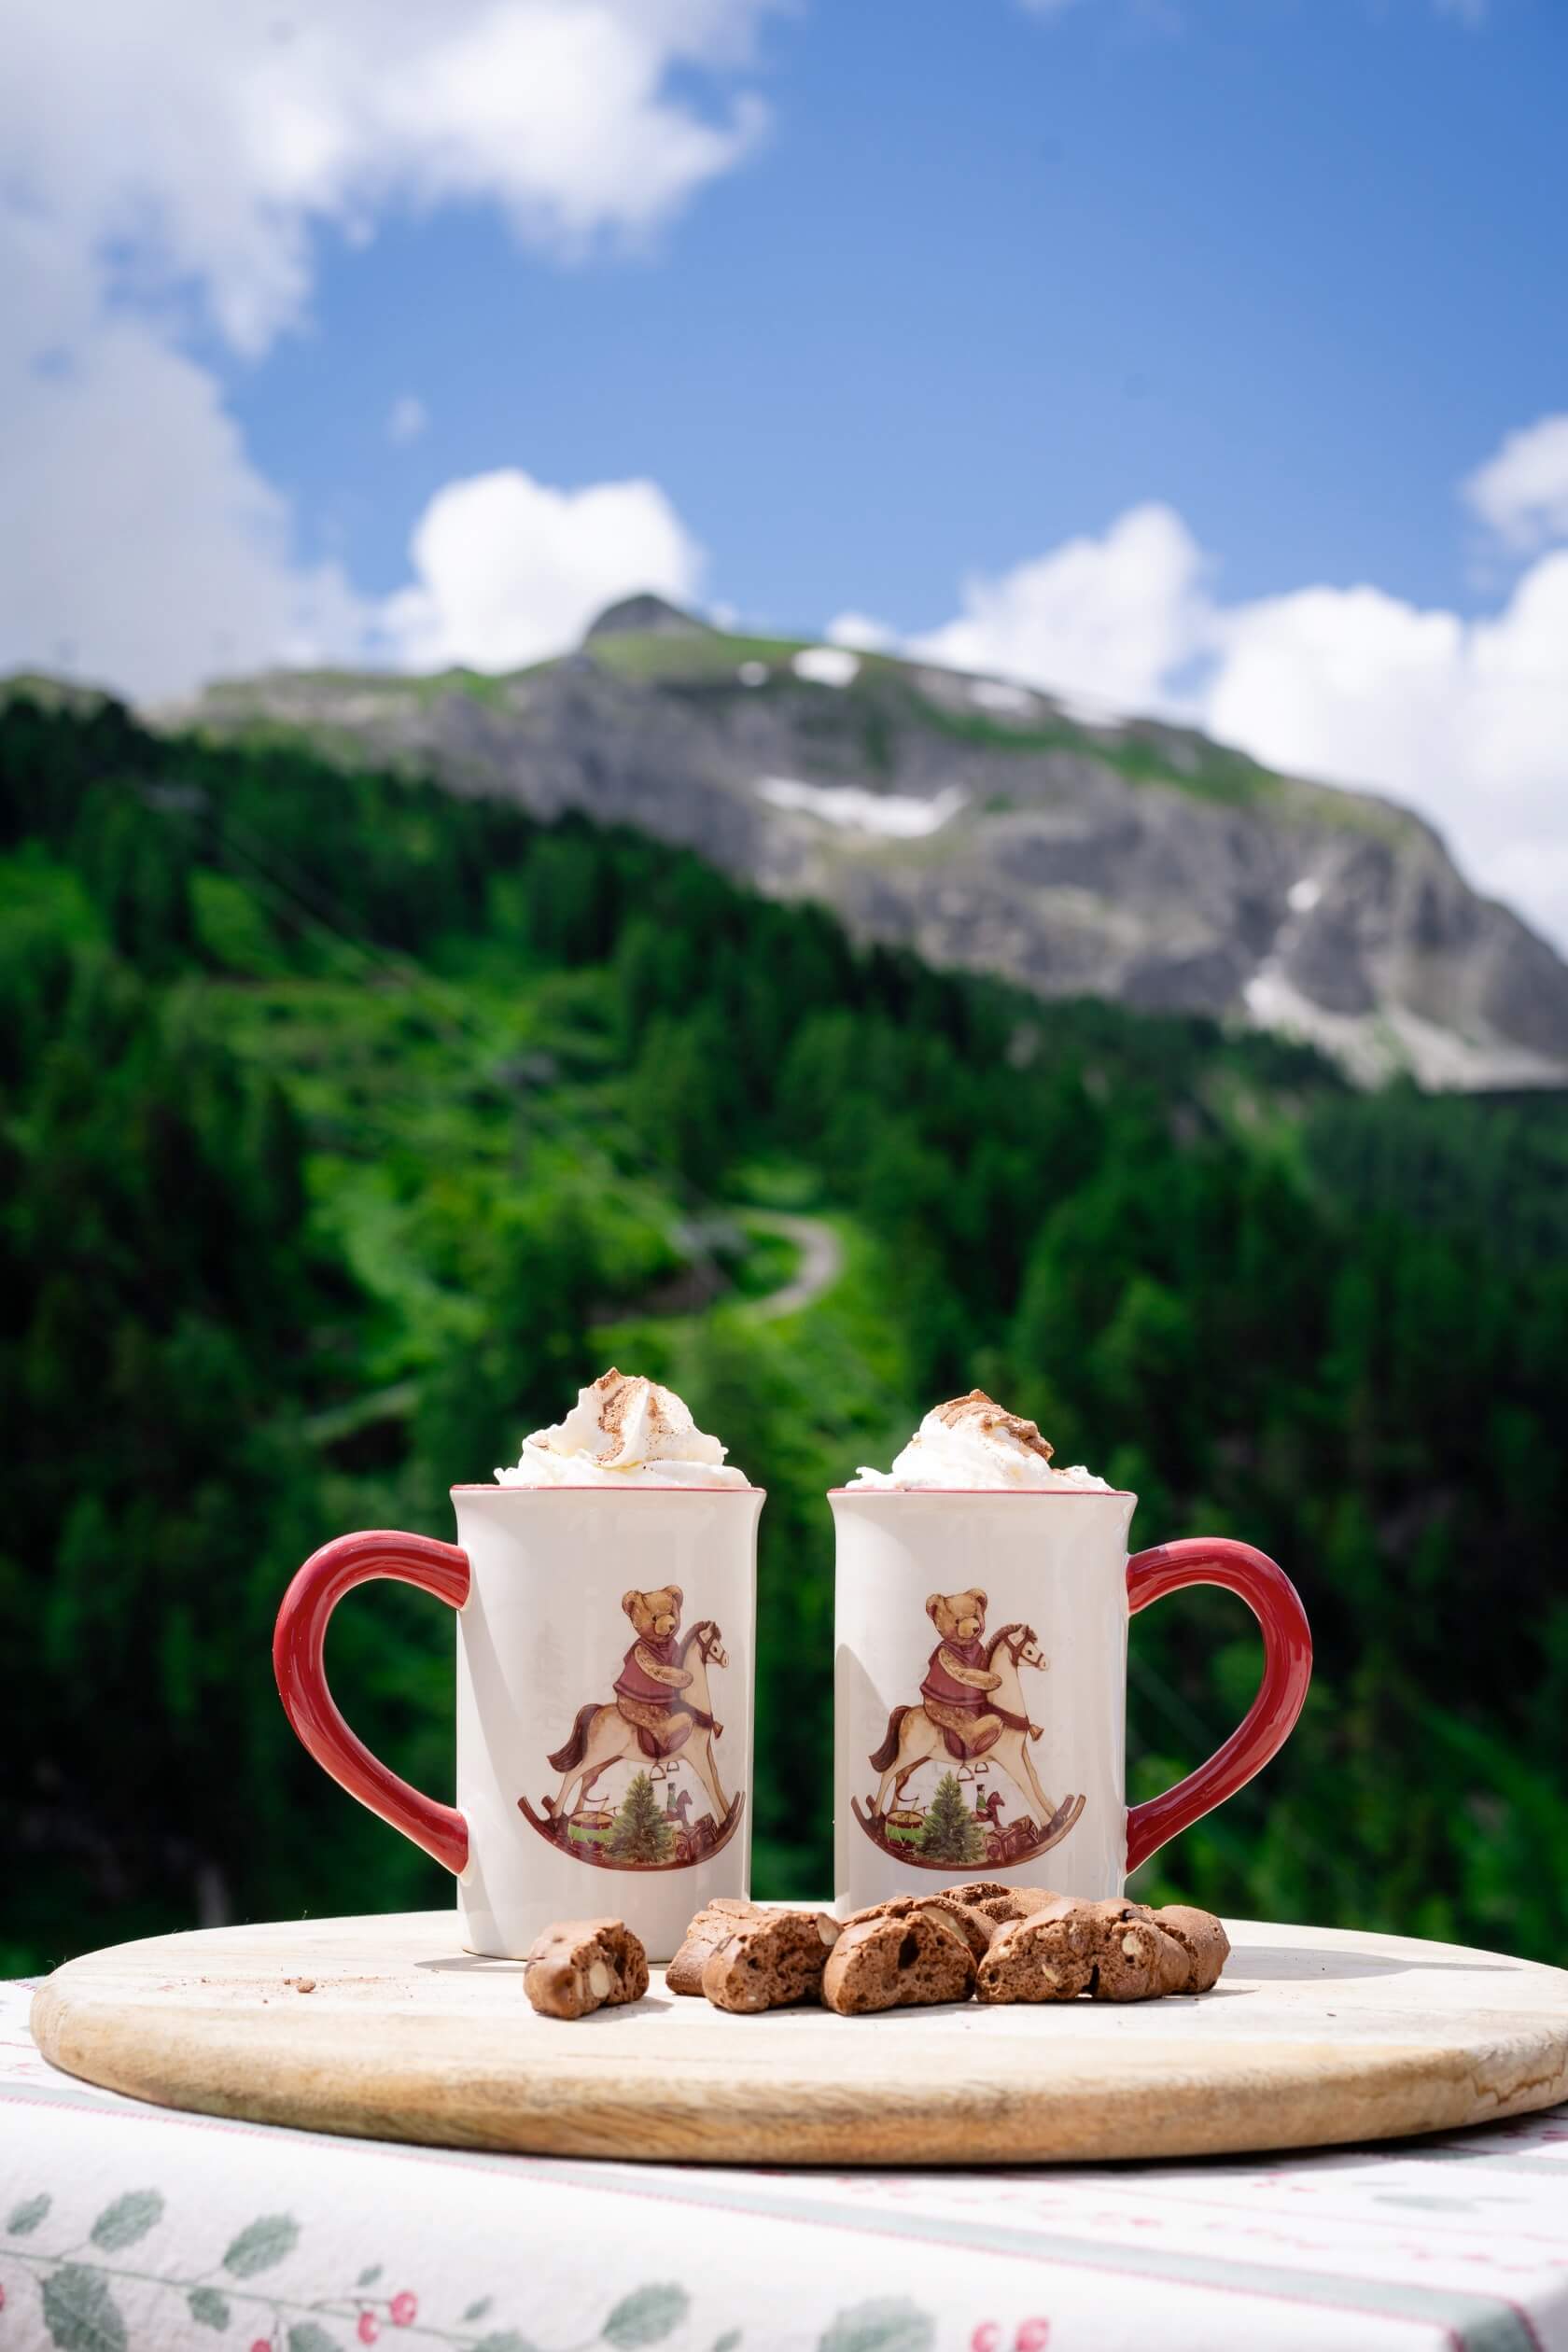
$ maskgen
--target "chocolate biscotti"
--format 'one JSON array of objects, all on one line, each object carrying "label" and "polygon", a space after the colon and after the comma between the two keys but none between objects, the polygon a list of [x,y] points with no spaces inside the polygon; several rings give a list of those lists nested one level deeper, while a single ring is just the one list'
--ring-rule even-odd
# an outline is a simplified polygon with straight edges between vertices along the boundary
[{"label": "chocolate biscotti", "polygon": [[732,1922],[731,1932],[707,1952],[701,1972],[701,1990],[712,2006],[736,2013],[752,2014],[819,1999],[825,1964],[840,1935],[839,1924],[825,1912],[773,1910]]},{"label": "chocolate biscotti", "polygon": [[665,1989],[675,1995],[701,1997],[703,1967],[708,1955],[734,1932],[738,1923],[765,1916],[762,1907],[743,1898],[717,1897],[698,1911],[689,1925],[684,1939],[665,1971]]},{"label": "chocolate biscotti", "polygon": [[1154,1912],[1154,1918],[1165,1934],[1175,1940],[1185,1953],[1188,1965],[1185,1981],[1171,1988],[1182,1994],[1199,1994],[1213,1988],[1232,1950],[1225,1930],[1216,1916],[1191,1906],[1165,1905]]},{"label": "chocolate biscotti", "polygon": [[1211,1989],[1230,1951],[1223,1925],[1211,1915],[1183,1905],[1159,1910],[1124,1899],[1080,1901],[1060,1897],[998,1927],[978,1971],[975,1995],[982,2003],[1041,2002],[1072,1999],[1085,1993],[1097,1999],[1127,2002]]},{"label": "chocolate biscotti", "polygon": [[977,1971],[976,1998],[984,2004],[1029,2003],[1073,1999],[1088,1989],[1093,1969],[1090,1929],[1079,1904],[1064,1898],[999,1924]]},{"label": "chocolate biscotti", "polygon": [[570,2021],[581,2018],[604,2006],[623,2005],[640,1999],[649,1988],[649,1969],[644,1948],[638,1938],[619,1919],[604,1918],[553,1923],[536,1940],[525,1958],[524,1983],[530,2004],[541,2014]]},{"label": "chocolate biscotti", "polygon": [[860,1920],[841,1932],[823,1971],[822,2003],[841,2015],[859,2015],[899,2008],[960,2001],[969,1997],[975,1981],[975,1959],[960,1925],[935,1906],[920,1906],[901,1918],[875,1915]]},{"label": "chocolate biscotti", "polygon": [[1036,1910],[1062,1899],[1053,1890],[1023,1886],[1013,1886],[991,1881],[975,1881],[945,1891],[950,1897],[978,1911],[994,1924],[1001,1924],[1025,1916]]},{"label": "chocolate biscotti", "polygon": [[849,1914],[843,1924],[847,1927],[875,1917],[905,1918],[917,1910],[938,1910],[960,1929],[977,1963],[985,1954],[994,1932],[994,1923],[980,1908],[960,1900],[955,1892],[942,1891],[931,1895],[914,1894],[894,1897]]}]

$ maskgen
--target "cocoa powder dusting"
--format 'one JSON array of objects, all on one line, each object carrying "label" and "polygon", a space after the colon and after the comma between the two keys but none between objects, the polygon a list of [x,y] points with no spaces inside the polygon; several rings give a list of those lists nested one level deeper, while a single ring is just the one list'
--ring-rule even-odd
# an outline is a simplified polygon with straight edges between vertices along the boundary
[{"label": "cocoa powder dusting", "polygon": [[625,1449],[624,1422],[638,1386],[647,1386],[650,1430],[655,1437],[668,1433],[669,1423],[655,1383],[642,1381],[637,1376],[623,1376],[613,1366],[593,1385],[600,1394],[599,1427],[612,1442],[599,1459],[607,1465],[614,1463]]},{"label": "cocoa powder dusting", "polygon": [[936,1418],[949,1428],[973,1421],[984,1435],[998,1429],[1005,1431],[1025,1449],[1049,1463],[1054,1449],[1043,1437],[1036,1423],[1009,1413],[985,1393],[977,1388],[962,1397],[950,1400],[936,1409]]}]

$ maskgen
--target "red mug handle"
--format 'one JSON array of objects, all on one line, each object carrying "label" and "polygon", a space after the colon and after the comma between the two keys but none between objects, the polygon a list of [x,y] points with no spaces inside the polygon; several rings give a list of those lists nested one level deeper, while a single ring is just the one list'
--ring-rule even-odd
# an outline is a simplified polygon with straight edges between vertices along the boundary
[{"label": "red mug handle", "polygon": [[1273,1758],[1299,1717],[1311,1675],[1311,1638],[1303,1605],[1291,1581],[1273,1561],[1248,1545],[1230,1539],[1197,1537],[1155,1547],[1130,1558],[1127,1564],[1129,1612],[1135,1614],[1169,1592],[1194,1585],[1216,1585],[1240,1595],[1257,1617],[1265,1645],[1265,1668],[1258,1692],[1242,1723],[1203,1765],[1160,1796],[1128,1809],[1127,1868],[1129,1874],[1174,1836],[1232,1796]]},{"label": "red mug handle", "polygon": [[460,1812],[416,1790],[378,1759],[349,1728],[330,1695],[325,1676],[324,1649],[328,1622],[339,1600],[355,1586],[380,1577],[410,1583],[459,1609],[469,1596],[470,1568],[467,1552],[447,1543],[399,1531],[369,1531],[340,1536],[318,1549],[296,1573],[284,1598],[274,1630],[273,1662],[279,1694],[289,1723],[307,1750],[331,1778],[457,1876],[467,1868],[469,1842],[468,1823]]}]

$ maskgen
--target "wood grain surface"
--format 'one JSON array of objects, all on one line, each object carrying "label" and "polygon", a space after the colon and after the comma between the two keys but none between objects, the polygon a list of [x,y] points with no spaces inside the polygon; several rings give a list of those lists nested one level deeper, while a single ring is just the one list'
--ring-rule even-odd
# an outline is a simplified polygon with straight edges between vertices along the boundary
[{"label": "wood grain surface", "polygon": [[537,2017],[523,1995],[520,1965],[463,1954],[449,1912],[265,1925],[151,1939],[84,1956],[61,1968],[35,1995],[32,2025],[51,2062],[97,2084],[176,2107],[329,2132],[441,2145],[626,2159],[883,2165],[1168,2157],[1345,2143],[1490,2121],[1568,2098],[1568,1972],[1484,1953],[1372,1934],[1232,1923],[1233,1957],[1213,1994],[1124,2008],[1082,2001],[1035,2009],[961,2006],[844,2020],[816,2008],[745,2018],[665,1994],[659,1971],[644,2002],[570,2024]]}]

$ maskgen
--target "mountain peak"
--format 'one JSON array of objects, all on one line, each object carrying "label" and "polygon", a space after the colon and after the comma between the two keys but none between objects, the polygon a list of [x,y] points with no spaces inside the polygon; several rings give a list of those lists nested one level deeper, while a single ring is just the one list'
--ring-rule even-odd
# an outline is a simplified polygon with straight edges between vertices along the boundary
[{"label": "mountain peak", "polygon": [[644,591],[615,602],[600,612],[586,631],[583,643],[609,636],[649,635],[670,637],[707,637],[716,634],[707,623],[655,593]]},{"label": "mountain peak", "polygon": [[935,965],[994,972],[1045,999],[1099,996],[1144,1009],[1205,1014],[1312,1040],[1368,1084],[1405,1069],[1429,1087],[1568,1085],[1568,966],[1512,915],[1471,891],[1431,827],[1386,801],[1284,777],[1189,728],[1096,712],[1006,681],[839,649],[830,676],[820,645],[726,634],[650,593],[623,600],[595,622],[584,654],[503,679],[355,678],[280,674],[211,690],[193,717],[206,730],[287,725],[471,791],[512,798],[544,819],[572,808],[692,847],[769,896],[825,902],[860,939],[908,945]]}]

